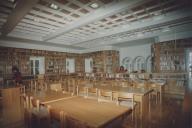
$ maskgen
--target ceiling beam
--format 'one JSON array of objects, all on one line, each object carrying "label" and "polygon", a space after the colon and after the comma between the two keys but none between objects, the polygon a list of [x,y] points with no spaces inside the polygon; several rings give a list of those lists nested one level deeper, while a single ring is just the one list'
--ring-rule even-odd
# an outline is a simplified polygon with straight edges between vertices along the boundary
[{"label": "ceiling beam", "polygon": [[[0,37],[0,41],[5,41],[14,42],[18,42],[22,43],[26,45],[28,44],[37,45],[37,46],[39,45],[44,46],[48,46],[59,47],[71,49],[78,50],[83,50],[84,48],[76,46],[66,45],[61,44],[57,44],[49,42],[38,41],[29,39],[25,39],[16,37],[11,37],[7,36],[5,37]],[[1,47],[1,43],[0,45]]]},{"label": "ceiling beam", "polygon": [[[192,16],[191,9],[184,9],[180,10],[169,13],[166,14],[166,18],[165,16],[160,16],[162,15],[159,16],[153,17],[158,19],[155,19],[154,20],[150,18],[145,20],[141,23],[140,21],[130,24],[132,25],[127,24],[129,25],[124,25],[123,27],[119,27],[114,30],[110,30],[101,35],[96,35],[89,38],[88,37],[86,41],[79,42],[75,44],[72,45],[75,46],[81,46],[85,44],[86,46],[89,43],[93,42],[95,40],[99,39],[103,37],[107,37],[112,35],[119,34],[125,32],[131,31],[142,28],[149,27],[153,25],[154,26],[156,25],[165,23],[170,22],[175,20],[175,21],[186,17],[190,18]],[[157,17],[162,17],[162,19],[159,19]]]},{"label": "ceiling beam", "polygon": [[[50,40],[62,35],[67,32],[85,25],[99,20],[111,15],[115,13],[117,13],[127,9],[135,5],[144,3],[148,1],[148,0],[123,0],[119,2],[116,2],[112,3],[100,8],[89,14],[80,18],[79,20],[73,22],[69,25],[63,29],[58,30],[57,32],[51,33],[42,39],[45,41]],[[57,4],[56,1],[52,0],[48,0],[46,1],[50,1],[56,4]]]},{"label": "ceiling beam", "polygon": [[16,26],[22,19],[31,9],[32,7],[36,5],[39,0],[18,0],[17,4],[16,2],[16,6],[13,10],[12,13],[8,16],[7,21],[3,26],[2,29],[2,35],[5,36],[13,30]]},{"label": "ceiling beam", "polygon": [[[143,36],[139,37],[138,38],[136,34],[134,37],[128,37],[119,41],[118,40],[114,40],[107,42],[103,43],[105,44],[99,43],[93,43],[89,45],[87,44],[83,46],[82,44],[81,47],[87,48],[100,47],[104,45],[109,46],[119,46],[119,45],[127,43],[127,45],[133,41],[143,40],[144,39],[149,38],[153,38],[158,37],[159,41],[166,40],[166,41],[171,40],[186,38],[191,38],[192,36],[192,23],[187,24],[178,26],[173,27],[175,28],[169,29],[171,30],[167,32],[163,32],[161,29],[151,32],[153,33],[149,32],[146,32]],[[80,45],[79,46],[80,48]],[[90,46],[92,47],[89,47]]]}]

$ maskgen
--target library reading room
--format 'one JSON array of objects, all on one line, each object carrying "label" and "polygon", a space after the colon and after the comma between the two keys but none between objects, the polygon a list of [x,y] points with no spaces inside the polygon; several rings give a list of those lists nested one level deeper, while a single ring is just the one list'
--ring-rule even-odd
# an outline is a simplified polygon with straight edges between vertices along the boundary
[{"label": "library reading room", "polygon": [[192,0],[0,0],[0,128],[192,128]]}]

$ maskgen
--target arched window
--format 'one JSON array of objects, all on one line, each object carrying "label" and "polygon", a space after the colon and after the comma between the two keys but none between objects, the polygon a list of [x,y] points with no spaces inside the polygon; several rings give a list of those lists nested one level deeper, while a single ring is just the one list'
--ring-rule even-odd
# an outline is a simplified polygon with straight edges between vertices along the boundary
[{"label": "arched window", "polygon": [[146,70],[147,72],[151,72],[152,63],[151,58],[152,60],[151,56],[148,56],[146,59]]},{"label": "arched window", "polygon": [[132,58],[130,57],[125,57],[122,61],[122,65],[123,65],[125,69],[127,69],[128,72],[131,72],[132,70]]},{"label": "arched window", "polygon": [[137,71],[146,70],[146,65],[145,67],[146,63],[145,58],[141,56],[137,56],[132,62],[132,71]]}]

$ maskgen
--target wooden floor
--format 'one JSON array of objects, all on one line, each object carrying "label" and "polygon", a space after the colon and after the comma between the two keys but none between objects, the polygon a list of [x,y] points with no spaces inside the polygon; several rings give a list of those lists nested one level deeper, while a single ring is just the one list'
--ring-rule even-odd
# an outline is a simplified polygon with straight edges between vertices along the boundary
[{"label": "wooden floor", "polygon": [[154,98],[151,99],[151,113],[148,115],[150,116],[145,116],[146,119],[141,121],[139,117],[136,113],[136,117],[134,121],[132,121],[130,117],[122,124],[123,128],[192,128],[192,79],[190,79],[186,85],[185,92],[185,94],[181,96],[182,95],[163,94],[162,106],[160,103],[156,103]]},{"label": "wooden floor", "polygon": [[192,123],[191,125],[192,119],[191,111],[190,113],[189,110],[185,111],[184,104],[185,104],[183,99],[181,99],[177,96],[168,94],[163,96],[163,101],[162,105],[158,104],[156,104],[154,99],[152,100],[151,107],[151,112],[148,117],[144,117],[147,118],[147,121],[145,118],[145,122],[144,120],[140,120],[139,116],[136,113],[135,117],[136,116],[134,121],[132,121],[130,117],[122,124],[123,128],[164,128],[192,128]]},{"label": "wooden floor", "polygon": [[[162,104],[161,106],[159,102],[157,105],[154,98],[151,99],[151,112],[145,118],[145,120],[140,120],[140,117],[139,117],[137,112],[136,111],[135,118],[132,122],[131,116],[129,116],[119,128],[192,128],[192,109],[191,105],[192,101],[192,84],[188,84],[190,85],[187,88],[186,86],[186,91],[184,96],[174,95],[167,94],[163,94],[163,99]],[[13,124],[7,125],[5,126],[3,121],[2,114],[3,109],[1,103],[0,106],[0,128],[24,128],[24,122],[18,122],[17,124]],[[135,108],[138,109],[140,108]]]}]

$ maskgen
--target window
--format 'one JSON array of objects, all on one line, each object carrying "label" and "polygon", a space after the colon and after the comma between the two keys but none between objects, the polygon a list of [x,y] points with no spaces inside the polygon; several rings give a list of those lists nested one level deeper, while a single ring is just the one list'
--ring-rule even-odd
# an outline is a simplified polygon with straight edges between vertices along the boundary
[{"label": "window", "polygon": [[71,58],[67,58],[66,61],[66,73],[75,73],[75,59]]},{"label": "window", "polygon": [[45,68],[44,57],[30,57],[30,61],[31,73],[33,75],[44,74],[45,72]]},{"label": "window", "polygon": [[93,59],[91,58],[85,58],[85,72],[88,73],[92,73],[93,61]]}]

